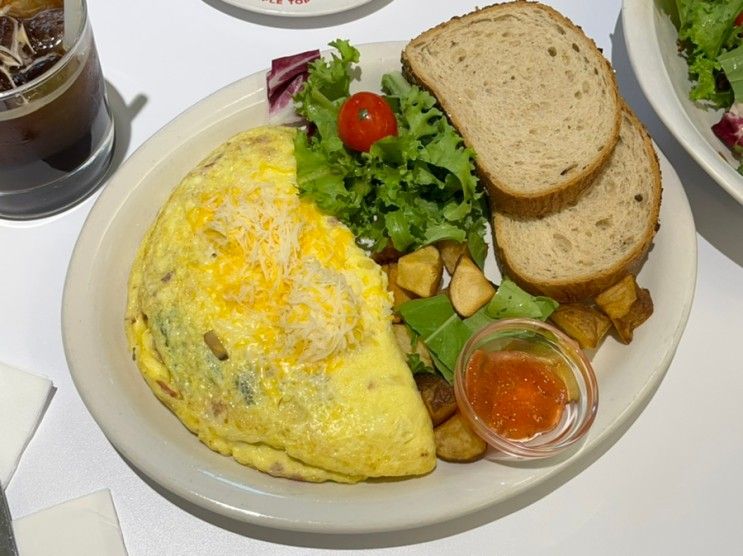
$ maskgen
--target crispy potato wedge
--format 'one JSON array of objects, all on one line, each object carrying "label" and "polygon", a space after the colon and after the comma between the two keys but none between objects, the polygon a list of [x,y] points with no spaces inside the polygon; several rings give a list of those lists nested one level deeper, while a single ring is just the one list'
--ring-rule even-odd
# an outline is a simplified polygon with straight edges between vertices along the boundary
[{"label": "crispy potato wedge", "polygon": [[453,274],[449,288],[449,295],[455,310],[463,317],[469,317],[491,300],[496,291],[495,287],[489,282],[479,267],[473,262],[469,256],[461,256]]},{"label": "crispy potato wedge", "polygon": [[398,307],[403,303],[417,297],[416,295],[402,288],[397,284],[398,268],[397,262],[383,265],[382,268],[388,276],[388,289],[393,293],[393,309],[397,310]]},{"label": "crispy potato wedge", "polygon": [[457,405],[453,386],[440,376],[436,374],[428,373],[417,373],[414,378],[424,404],[427,409],[434,427],[435,427],[447,420],[457,411]]},{"label": "crispy potato wedge", "polygon": [[409,328],[404,324],[393,324],[393,331],[398,344],[403,354],[417,353],[423,363],[430,367],[434,366],[430,353],[422,340],[417,341],[414,349],[412,343],[412,336]]},{"label": "crispy potato wedge", "polygon": [[440,253],[436,247],[429,245],[401,257],[398,261],[396,282],[398,286],[411,292],[421,297],[430,297],[437,292],[442,278],[443,270],[443,263]]},{"label": "crispy potato wedge", "polygon": [[620,318],[612,319],[615,328],[620,339],[623,343],[628,344],[633,340],[633,330],[647,320],[653,314],[653,302],[649,290],[638,288],[637,293],[637,298],[630,308],[627,314]]},{"label": "crispy potato wedge", "polygon": [[468,252],[466,243],[461,242],[457,242],[453,240],[443,240],[436,243],[436,245],[440,252],[445,268],[449,274],[453,274],[460,257]]},{"label": "crispy potato wedge", "polygon": [[456,462],[471,462],[480,458],[487,452],[487,444],[470,427],[461,413],[457,412],[451,417],[433,430],[437,456],[445,461]]},{"label": "crispy potato wedge", "polygon": [[595,300],[600,309],[608,316],[613,319],[622,317],[628,313],[632,305],[637,300],[637,285],[633,275],[629,274],[621,280],[596,296]]},{"label": "crispy potato wedge", "polygon": [[550,319],[559,329],[578,342],[582,349],[596,348],[611,327],[611,320],[601,312],[588,305],[580,303],[562,304],[551,314]]},{"label": "crispy potato wedge", "polygon": [[613,286],[598,295],[595,300],[600,309],[608,315],[612,322],[621,341],[626,344],[631,343],[634,329],[650,317],[653,312],[653,303],[649,291],[638,286],[634,276],[630,274]]}]

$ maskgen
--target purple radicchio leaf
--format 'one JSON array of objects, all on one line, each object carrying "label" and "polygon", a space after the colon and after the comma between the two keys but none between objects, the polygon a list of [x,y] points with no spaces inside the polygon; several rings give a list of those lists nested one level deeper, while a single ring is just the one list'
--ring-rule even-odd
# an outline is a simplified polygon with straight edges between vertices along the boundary
[{"label": "purple radicchio leaf", "polygon": [[716,136],[731,149],[735,151],[743,148],[743,116],[738,112],[739,105],[734,105],[731,109],[725,112],[719,122],[711,127]]},{"label": "purple radicchio leaf", "polygon": [[[292,98],[301,88],[308,76],[309,64],[320,57],[319,49],[296,54],[272,60],[271,70],[267,73],[266,80],[270,119],[274,122],[285,119],[291,120],[292,116],[288,113],[293,112]],[[295,114],[292,119],[298,119]]]}]

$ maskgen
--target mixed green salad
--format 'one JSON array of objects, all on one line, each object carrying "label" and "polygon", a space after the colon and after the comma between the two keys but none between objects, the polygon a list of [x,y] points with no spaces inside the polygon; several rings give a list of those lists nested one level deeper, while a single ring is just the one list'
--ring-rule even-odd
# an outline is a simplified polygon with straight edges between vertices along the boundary
[{"label": "mixed green salad", "polygon": [[[713,131],[731,150],[738,160],[743,157],[743,92],[743,0],[666,0],[665,5],[678,29],[679,49],[687,59],[692,86],[689,98],[711,108],[725,110],[721,120],[712,127]],[[743,163],[737,170],[743,174]]]},{"label": "mixed green salad", "polygon": [[[484,235],[487,210],[484,194],[474,171],[474,152],[463,145],[463,140],[450,124],[429,93],[408,83],[398,71],[384,75],[381,83],[382,95],[362,93],[383,99],[376,103],[390,114],[379,114],[373,105],[362,105],[354,122],[353,113],[344,126],[344,106],[356,96],[350,93],[351,82],[358,73],[359,51],[346,40],[337,40],[329,44],[337,51],[327,60],[319,57],[308,63],[306,81],[293,96],[294,110],[308,122],[309,133],[296,135],[295,150],[300,194],[313,200],[321,210],[338,218],[352,230],[362,246],[374,254],[390,246],[403,253],[440,240],[466,241],[475,260],[481,265],[485,255]],[[390,119],[389,134],[359,149],[358,136],[366,130],[352,127],[378,124],[386,118]],[[376,120],[363,121],[362,115]]]}]

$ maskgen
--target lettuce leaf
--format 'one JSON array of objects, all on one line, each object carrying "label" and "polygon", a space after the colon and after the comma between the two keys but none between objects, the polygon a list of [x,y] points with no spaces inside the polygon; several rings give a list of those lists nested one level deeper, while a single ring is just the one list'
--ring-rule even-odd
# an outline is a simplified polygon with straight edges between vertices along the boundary
[{"label": "lettuce leaf", "polygon": [[457,356],[472,333],[472,332],[457,315],[447,295],[438,295],[433,297],[417,299],[406,302],[399,307],[399,312],[405,322],[421,339],[429,350],[436,366],[446,380],[452,383]]},{"label": "lettuce leaf", "polygon": [[733,34],[735,17],[743,10],[743,0],[677,0],[679,19],[679,38],[683,41],[688,41],[693,45],[694,51],[711,59],[716,58],[721,51],[724,45],[728,44]]},{"label": "lettuce leaf", "polygon": [[731,90],[718,90],[717,83],[717,77],[721,69],[721,65],[717,60],[699,56],[694,61],[689,63],[689,75],[691,79],[696,81],[690,90],[689,97],[695,101],[708,102],[712,107],[719,108],[723,108],[729,106],[733,101],[733,94]]},{"label": "lettuce leaf", "polygon": [[735,98],[739,99],[743,99],[743,45],[722,54],[718,58],[718,62],[724,71],[733,92]]},{"label": "lettuce leaf", "polygon": [[556,300],[543,296],[533,296],[522,289],[510,280],[504,280],[489,303],[486,307],[486,314],[494,319],[513,318],[530,318],[546,320],[559,305]]},{"label": "lettuce leaf", "polygon": [[743,10],[743,0],[676,0],[676,9],[678,21],[679,43],[684,49],[689,67],[689,76],[693,84],[689,95],[692,100],[706,102],[713,107],[717,108],[730,106],[734,100],[733,94],[721,77],[723,70],[719,57],[742,43],[739,34],[740,28],[735,26],[735,19]]}]

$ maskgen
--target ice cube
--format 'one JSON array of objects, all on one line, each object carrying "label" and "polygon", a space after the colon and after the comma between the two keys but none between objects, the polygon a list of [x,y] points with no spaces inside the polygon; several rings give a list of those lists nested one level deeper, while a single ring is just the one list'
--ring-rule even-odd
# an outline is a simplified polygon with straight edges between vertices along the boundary
[{"label": "ice cube", "polygon": [[31,44],[37,55],[43,54],[56,49],[61,45],[64,34],[64,14],[62,9],[53,9],[40,12],[34,16],[24,21],[26,32]]}]

